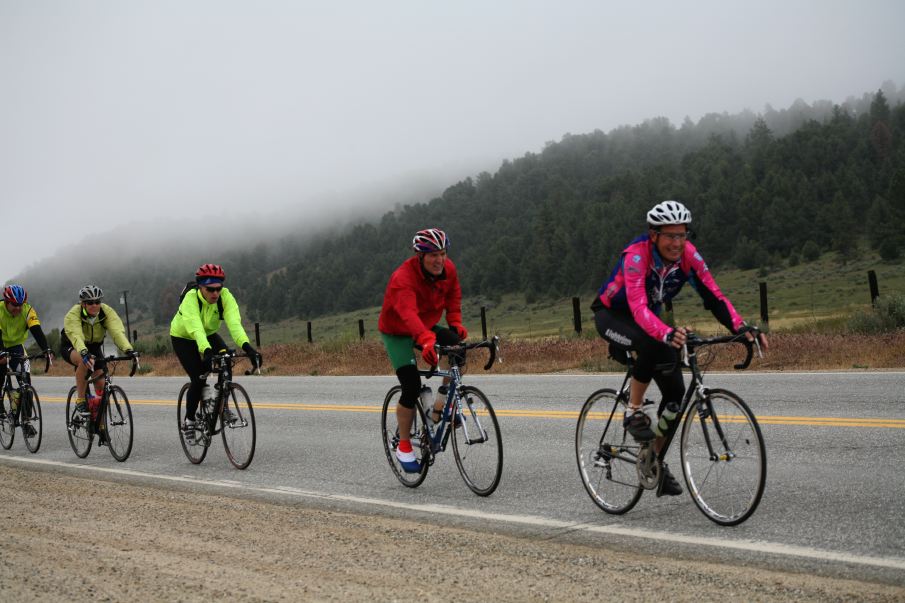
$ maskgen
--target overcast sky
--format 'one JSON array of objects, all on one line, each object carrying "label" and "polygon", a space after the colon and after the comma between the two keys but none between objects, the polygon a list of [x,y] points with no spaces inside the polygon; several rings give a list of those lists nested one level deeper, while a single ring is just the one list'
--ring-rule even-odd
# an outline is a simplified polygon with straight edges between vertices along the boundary
[{"label": "overcast sky", "polygon": [[[274,220],[287,207],[308,204],[317,216],[332,217],[347,199],[388,204],[395,191],[408,203],[480,170],[495,171],[501,159],[521,156],[568,132],[576,134],[666,116],[676,124],[711,113],[788,107],[795,99],[840,101],[878,88],[886,80],[905,85],[905,2],[825,0],[646,2],[488,0],[412,1],[47,0],[0,0],[0,200],[3,240],[0,280],[9,280],[34,261],[125,224],[137,239],[190,225],[207,230],[216,229],[219,211],[241,219],[258,214]],[[138,235],[135,222],[162,219],[152,235]],[[367,190],[384,190],[371,201]]]}]

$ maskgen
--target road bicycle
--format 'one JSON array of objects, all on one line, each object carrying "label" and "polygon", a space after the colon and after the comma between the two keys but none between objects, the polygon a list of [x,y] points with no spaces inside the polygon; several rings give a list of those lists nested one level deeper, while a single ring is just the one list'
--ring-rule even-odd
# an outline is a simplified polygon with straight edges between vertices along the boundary
[{"label": "road bicycle", "polygon": [[402,390],[400,385],[395,386],[386,394],[381,413],[381,428],[383,444],[387,459],[395,475],[403,485],[412,488],[419,486],[424,480],[437,455],[445,450],[451,435],[456,466],[469,489],[479,496],[487,496],[493,493],[500,481],[503,458],[503,447],[496,415],[486,396],[477,387],[463,385],[461,368],[455,359],[469,350],[484,348],[489,349],[489,359],[483,370],[490,370],[499,352],[499,337],[475,343],[450,346],[434,346],[439,356],[447,356],[451,360],[449,370],[430,369],[418,371],[421,376],[428,379],[434,376],[448,379],[446,399],[439,422],[435,423],[425,414],[433,409],[431,404],[426,410],[419,399],[416,405],[410,435],[413,450],[420,467],[420,473],[408,473],[404,471],[395,454],[400,438],[395,410]]},{"label": "road bicycle", "polygon": [[[659,497],[662,486],[663,464],[673,438],[681,425],[680,458],[686,486],[697,507],[715,523],[728,526],[739,524],[751,516],[762,498],[766,478],[766,452],[760,428],[754,415],[742,398],[727,390],[706,388],[703,382],[703,369],[699,366],[698,351],[707,346],[731,343],[744,344],[748,356],[734,368],[741,371],[751,364],[754,346],[760,352],[757,336],[760,331],[753,329],[754,342],[748,340],[744,334],[707,338],[688,333],[681,360],[690,369],[691,379],[675,418],[666,429],[664,443],[659,453],[654,452],[653,442],[639,443],[623,428],[623,417],[629,402],[629,385],[633,362],[631,354],[627,354],[628,370],[620,390],[602,389],[595,392],[585,402],[578,419],[575,444],[578,467],[583,484],[593,501],[608,514],[623,514],[633,508],[645,490],[656,490]],[[675,367],[671,365],[658,365],[657,370]]]},{"label": "road bicycle", "polygon": [[[10,449],[14,440],[16,425],[21,428],[26,447],[32,454],[39,450],[42,439],[42,414],[39,397],[31,383],[30,360],[45,358],[45,374],[52,364],[52,356],[45,352],[34,356],[4,352],[0,352],[0,358],[8,358],[6,377],[2,385],[2,399],[0,399],[0,444],[5,449]],[[19,360],[18,371],[9,369],[9,360]],[[19,387],[13,387],[12,378],[16,378]]]},{"label": "road bicycle", "polygon": [[[253,459],[256,441],[256,431],[254,413],[250,399],[245,389],[239,384],[232,381],[233,369],[236,359],[247,358],[246,354],[239,354],[230,349],[212,356],[212,372],[217,372],[217,383],[213,386],[214,398],[199,400],[195,418],[195,427],[189,441],[183,431],[186,398],[190,383],[184,384],[179,392],[177,406],[177,426],[183,451],[192,464],[201,464],[215,435],[220,434],[229,461],[238,469],[246,469]],[[260,374],[259,366],[253,373]]]},{"label": "road bicycle", "polygon": [[69,442],[76,455],[80,458],[85,458],[90,453],[94,440],[94,435],[98,435],[98,446],[106,446],[117,461],[124,462],[130,455],[133,444],[133,419],[129,401],[123,389],[112,381],[120,362],[131,362],[130,378],[134,375],[140,367],[139,359],[140,354],[136,352],[129,355],[105,357],[106,364],[99,374],[88,379],[86,393],[90,392],[92,384],[101,379],[105,380],[98,404],[93,409],[90,401],[86,401],[90,413],[86,416],[76,409],[77,388],[73,386],[68,393],[66,404],[66,423]]}]

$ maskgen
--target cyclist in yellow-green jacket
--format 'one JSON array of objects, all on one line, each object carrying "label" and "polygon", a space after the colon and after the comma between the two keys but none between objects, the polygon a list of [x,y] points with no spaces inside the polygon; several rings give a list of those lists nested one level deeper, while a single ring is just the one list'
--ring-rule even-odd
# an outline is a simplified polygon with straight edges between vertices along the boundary
[{"label": "cyclist in yellow-green jacket", "polygon": [[251,345],[242,324],[238,303],[228,289],[224,288],[225,273],[219,264],[203,264],[195,274],[195,285],[186,291],[176,314],[171,322],[170,333],[174,351],[191,381],[186,398],[186,410],[183,431],[189,442],[194,438],[194,418],[207,374],[211,372],[213,355],[227,348],[223,339],[217,332],[224,321],[235,344],[243,349],[249,358],[253,369],[258,368],[262,363],[262,357]]},{"label": "cyclist in yellow-green jacket", "polygon": [[[112,307],[102,302],[104,292],[96,285],[87,285],[79,291],[79,302],[70,309],[64,318],[64,328],[61,334],[61,357],[77,368],[75,372],[77,393],[76,408],[85,417],[89,415],[86,403],[88,374],[92,372],[92,377],[98,377],[106,365],[103,349],[103,343],[108,331],[116,345],[125,354],[133,354],[133,348],[128,340],[122,320]],[[102,392],[105,384],[103,378],[99,378],[94,383],[95,392]]]}]

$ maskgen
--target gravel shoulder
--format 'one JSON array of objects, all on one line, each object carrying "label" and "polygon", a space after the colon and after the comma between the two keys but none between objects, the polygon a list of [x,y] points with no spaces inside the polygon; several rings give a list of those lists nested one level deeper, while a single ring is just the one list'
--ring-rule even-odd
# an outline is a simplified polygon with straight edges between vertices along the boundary
[{"label": "gravel shoulder", "polygon": [[398,600],[529,601],[653,600],[824,601],[903,601],[905,588],[852,580],[826,578],[719,564],[690,564],[656,556],[628,554],[602,548],[524,538],[376,516],[324,510],[192,492],[175,488],[141,486],[0,465],[0,483],[5,499],[3,507],[4,546],[0,547],[0,591],[8,601],[93,599],[100,600],[209,600],[213,597],[240,601],[295,600],[392,601]]}]

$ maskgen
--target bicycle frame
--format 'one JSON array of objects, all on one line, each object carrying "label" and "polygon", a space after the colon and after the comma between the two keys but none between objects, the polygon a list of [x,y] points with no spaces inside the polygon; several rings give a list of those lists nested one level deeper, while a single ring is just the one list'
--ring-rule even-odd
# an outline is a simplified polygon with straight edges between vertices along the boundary
[{"label": "bicycle frame", "polygon": [[[230,385],[233,379],[233,368],[236,358],[248,357],[243,354],[237,354],[233,351],[228,351],[214,356],[212,371],[217,373],[217,381],[213,387],[216,392],[215,403],[212,411],[203,404],[204,400],[199,400],[200,409],[208,430],[207,437],[212,438],[220,433],[224,428],[222,421],[222,413],[228,402],[230,391]],[[247,426],[247,418],[241,417],[243,427]],[[255,374],[260,374],[260,368],[255,370]],[[203,375],[205,380],[211,373]],[[218,429],[218,419],[221,419]]]},{"label": "bicycle frame", "polygon": [[[463,415],[463,405],[460,394],[462,383],[461,369],[459,365],[451,363],[450,369],[445,370],[433,367],[429,370],[419,370],[419,374],[429,380],[433,375],[449,379],[447,396],[441,414],[441,420],[437,423],[428,422],[427,427],[431,442],[431,452],[435,454],[445,451],[451,432],[451,426],[454,420]],[[435,345],[438,355],[448,355],[468,350],[485,347],[490,350],[490,357],[483,369],[488,370],[496,360],[500,337],[494,336],[491,340],[474,344],[469,344],[450,346]],[[482,432],[478,438],[472,439],[467,432],[467,425],[463,425],[468,443],[479,443],[487,441],[488,437],[486,431],[474,411],[470,410],[475,423]],[[432,409],[424,409],[425,413]]]},{"label": "bicycle frame", "polygon": [[116,369],[116,363],[123,361],[132,361],[132,366],[129,377],[134,376],[140,366],[137,356],[111,356],[105,357],[106,363],[112,363],[114,366],[112,372],[106,364],[99,374],[88,378],[86,382],[86,386],[94,383],[100,379],[104,378],[104,387],[101,393],[101,400],[97,412],[95,416],[89,416],[88,424],[89,426],[89,433],[93,434],[97,433],[100,426],[106,413],[109,402],[110,394]]},{"label": "bicycle frame", "polygon": [[[0,358],[7,358],[7,369],[4,381],[1,388],[3,392],[10,391],[17,391],[21,393],[27,385],[31,385],[30,360],[44,358],[46,362],[44,372],[47,373],[52,363],[51,358],[44,353],[33,356],[16,354],[11,354],[7,352],[0,355]],[[29,410],[23,405],[28,403],[27,399],[24,403],[20,402],[15,414],[14,419],[18,420],[24,410]],[[15,359],[20,360],[20,368],[16,370],[9,368],[10,361]],[[13,376],[17,379],[18,386],[13,388],[12,381]]]},{"label": "bicycle frame", "polygon": [[[740,340],[737,335],[702,339],[690,332],[688,341],[682,349],[681,363],[690,369],[691,379],[687,387],[679,409],[664,436],[663,444],[656,456],[657,465],[662,464],[678,429],[684,419],[693,399],[706,400],[709,390],[704,386],[703,375],[697,362],[697,349],[709,345],[724,343],[738,343],[746,345],[747,353],[745,360],[733,368],[740,370],[749,366],[753,356],[753,349],[756,344],[760,353],[759,344],[744,339]],[[633,358],[627,354],[628,367],[623,382],[618,391],[617,402],[611,411],[606,425],[601,436],[600,447],[604,445],[604,441],[617,410],[619,401],[624,401],[627,405],[629,398],[629,384],[632,374]],[[730,446],[719,423],[719,418],[711,414],[710,418],[717,436],[725,449],[730,451]],[[632,462],[637,462],[651,444],[647,442],[639,445],[639,454],[624,451],[628,458],[619,455],[611,455]],[[717,458],[706,422],[701,422],[704,427],[704,436],[712,459]],[[657,365],[656,369],[673,368],[674,363],[665,365]],[[700,406],[702,413],[713,411]],[[731,450],[726,456],[732,455]],[[611,450],[606,453],[612,454]]]}]

